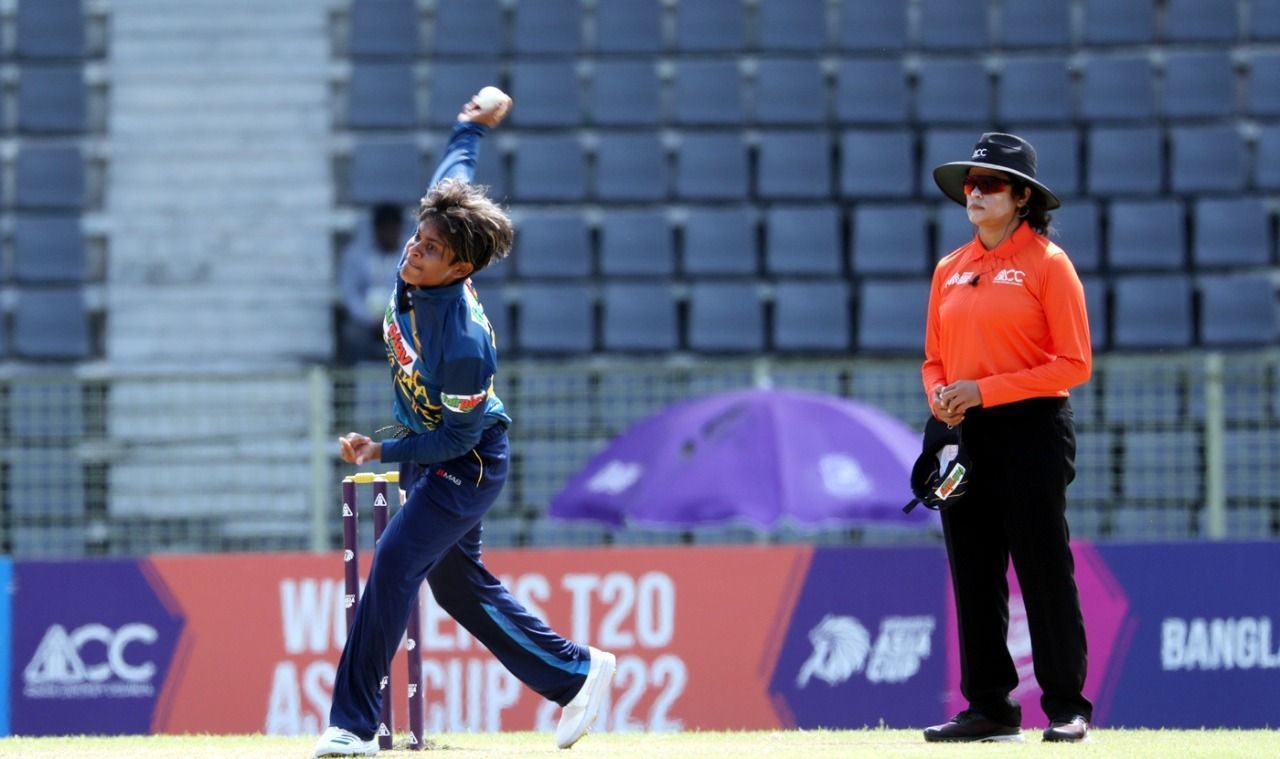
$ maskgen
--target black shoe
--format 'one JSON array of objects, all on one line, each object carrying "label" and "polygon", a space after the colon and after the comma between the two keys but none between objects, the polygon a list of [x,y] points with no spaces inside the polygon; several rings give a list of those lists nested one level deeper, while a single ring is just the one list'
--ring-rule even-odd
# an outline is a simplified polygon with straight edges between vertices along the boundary
[{"label": "black shoe", "polygon": [[978,713],[967,710],[960,713],[950,721],[944,724],[926,728],[924,732],[925,742],[1020,742],[1024,740],[1020,727],[995,722]]},{"label": "black shoe", "polygon": [[1043,740],[1047,742],[1081,742],[1088,739],[1089,729],[1089,722],[1083,716],[1075,716],[1067,720],[1053,720],[1051,724],[1043,733]]}]

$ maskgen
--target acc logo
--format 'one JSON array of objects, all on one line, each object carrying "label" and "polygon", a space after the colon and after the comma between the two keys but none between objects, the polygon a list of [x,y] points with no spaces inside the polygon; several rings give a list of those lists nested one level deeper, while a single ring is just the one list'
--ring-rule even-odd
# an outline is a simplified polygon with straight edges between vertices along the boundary
[{"label": "acc logo", "polygon": [[993,281],[996,284],[1001,284],[1023,286],[1025,275],[1022,270],[1012,269],[1003,269],[997,273]]},{"label": "acc logo", "polygon": [[974,159],[987,157],[988,152],[988,148],[979,148],[974,150],[972,157]]},{"label": "acc logo", "polygon": [[797,675],[796,686],[804,689],[814,677],[834,686],[849,680],[855,673],[864,671],[868,681],[875,683],[901,683],[909,679],[919,671],[921,662],[930,656],[932,635],[936,624],[933,616],[890,616],[881,620],[880,630],[873,646],[869,631],[854,617],[827,614],[808,634],[814,650]]},{"label": "acc logo", "polygon": [[[23,670],[24,695],[31,698],[77,698],[97,696],[118,697],[149,697],[155,694],[151,681],[156,673],[156,665],[151,661],[139,661],[138,655],[128,656],[126,650],[133,646],[154,644],[158,638],[157,630],[150,625],[139,623],[126,624],[115,630],[97,622],[81,626],[69,633],[60,624],[49,627],[31,659]],[[85,648],[91,644],[90,649],[94,656],[85,655]]]}]

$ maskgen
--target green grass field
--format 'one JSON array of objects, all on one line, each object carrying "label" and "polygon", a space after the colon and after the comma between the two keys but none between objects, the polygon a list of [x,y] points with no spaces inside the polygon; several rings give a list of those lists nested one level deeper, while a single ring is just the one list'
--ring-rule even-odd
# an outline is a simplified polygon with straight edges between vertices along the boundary
[{"label": "green grass field", "polygon": [[[433,737],[428,747],[435,753],[462,758],[548,756],[585,759],[589,757],[651,759],[668,756],[672,759],[750,757],[817,759],[828,757],[874,756],[878,759],[905,757],[1006,756],[1183,757],[1280,757],[1280,731],[1198,730],[1096,730],[1090,742],[1083,745],[1042,744],[1038,732],[1025,731],[1025,744],[924,744],[917,730],[868,730],[850,731],[694,732],[671,734],[623,734],[589,735],[568,753],[555,748],[550,735],[533,733],[453,734]],[[0,757],[55,757],[167,759],[197,759],[203,757],[237,757],[269,759],[310,757],[314,739],[255,736],[155,736],[147,737],[116,737],[14,738],[0,739]],[[424,754],[398,748],[379,756],[407,758]]]}]

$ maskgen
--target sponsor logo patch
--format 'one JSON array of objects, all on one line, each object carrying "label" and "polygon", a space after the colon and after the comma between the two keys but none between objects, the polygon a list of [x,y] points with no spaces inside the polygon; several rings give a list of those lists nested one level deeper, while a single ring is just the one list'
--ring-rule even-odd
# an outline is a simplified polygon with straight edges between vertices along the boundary
[{"label": "sponsor logo patch", "polygon": [[479,393],[471,395],[458,395],[441,393],[441,402],[448,409],[457,413],[468,413],[481,406],[487,398],[487,391],[483,391]]}]

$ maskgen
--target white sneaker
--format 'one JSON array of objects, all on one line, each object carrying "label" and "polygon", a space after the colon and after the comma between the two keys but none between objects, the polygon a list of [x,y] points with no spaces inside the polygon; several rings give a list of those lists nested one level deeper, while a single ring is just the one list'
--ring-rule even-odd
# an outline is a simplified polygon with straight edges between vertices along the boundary
[{"label": "white sneaker", "polygon": [[315,748],[314,757],[345,756],[375,756],[378,752],[378,744],[376,739],[364,741],[350,731],[334,726],[329,726],[322,734]]},{"label": "white sneaker", "polygon": [[563,709],[555,734],[557,746],[562,749],[570,748],[586,734],[596,719],[609,691],[611,681],[616,668],[616,657],[612,654],[589,647],[590,663],[588,673],[581,689]]}]

